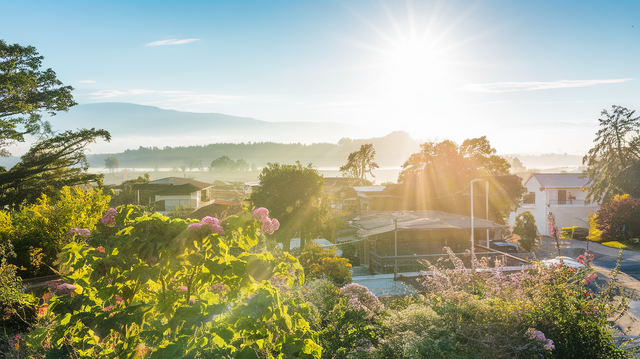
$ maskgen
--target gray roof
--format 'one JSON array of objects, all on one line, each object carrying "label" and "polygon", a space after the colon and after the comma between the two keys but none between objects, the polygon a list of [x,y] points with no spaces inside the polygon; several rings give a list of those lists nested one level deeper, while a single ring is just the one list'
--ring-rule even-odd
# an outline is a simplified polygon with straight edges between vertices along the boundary
[{"label": "gray roof", "polygon": [[174,177],[169,177],[160,179],[148,182],[147,184],[151,185],[162,184],[177,186],[182,185],[189,184],[196,187],[200,189],[208,188],[213,186],[213,184],[186,178]]},{"label": "gray roof", "polygon": [[548,188],[560,188],[569,187],[580,188],[586,185],[588,181],[588,177],[580,178],[584,175],[581,173],[546,173],[548,174],[540,173],[536,173],[531,175],[527,182],[533,177],[537,179],[541,187]]},{"label": "gray roof", "polygon": [[[388,211],[363,211],[358,219],[354,219],[354,226],[359,227],[358,234],[364,237],[377,234],[392,232],[395,230],[393,222],[394,217],[398,219],[398,230],[428,230],[451,229],[471,229],[471,217],[439,211],[430,210],[428,211],[400,211],[396,212]],[[474,228],[481,229],[489,228],[492,229],[507,227],[484,219],[474,218]]]}]

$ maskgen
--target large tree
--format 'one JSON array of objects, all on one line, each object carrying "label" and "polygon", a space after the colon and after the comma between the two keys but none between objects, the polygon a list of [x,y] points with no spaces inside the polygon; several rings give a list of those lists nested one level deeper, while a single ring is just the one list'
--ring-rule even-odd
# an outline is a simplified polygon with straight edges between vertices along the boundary
[{"label": "large tree", "polygon": [[289,248],[291,238],[301,235],[301,245],[308,239],[312,239],[315,232],[311,230],[320,222],[319,216],[321,215],[320,200],[322,196],[324,187],[324,179],[312,165],[304,166],[298,161],[295,165],[282,165],[278,163],[268,163],[259,176],[260,186],[251,193],[250,200],[254,207],[265,207],[270,211],[269,216],[277,219],[280,223],[280,228],[275,232],[274,236],[278,241],[283,243],[285,249]]},{"label": "large tree", "polygon": [[372,144],[363,144],[358,151],[355,151],[349,154],[347,162],[344,166],[340,167],[340,171],[346,176],[365,180],[367,173],[374,177],[372,170],[380,167],[373,160],[376,154]]},{"label": "large tree", "polygon": [[606,109],[601,112],[600,128],[596,135],[594,147],[583,157],[583,164],[587,165],[588,183],[586,187],[588,192],[587,200],[599,202],[607,201],[617,194],[629,194],[640,199],[640,136],[640,117],[634,117],[635,112],[620,106],[613,105],[610,114]]},{"label": "large tree", "polygon": [[100,182],[103,176],[86,173],[88,166],[84,152],[87,145],[99,138],[110,140],[109,132],[102,130],[88,129],[55,133],[47,121],[42,121],[42,114],[55,115],[57,111],[66,111],[76,104],[71,94],[72,87],[63,85],[57,78],[53,70],[40,68],[43,58],[37,52],[35,48],[30,46],[10,45],[0,39],[0,155],[6,156],[10,155],[7,147],[26,140],[25,136],[31,135],[36,142],[16,166],[8,170],[0,165],[0,207],[8,206],[17,207],[24,203],[31,203],[43,193],[52,193],[67,185],[73,185],[95,181]]},{"label": "large tree", "polygon": [[[461,145],[449,140],[438,142],[427,142],[421,145],[421,151],[413,154],[403,165],[403,169],[398,178],[398,186],[392,190],[397,195],[404,197],[403,209],[416,210],[432,209],[469,215],[470,201],[468,196],[470,181],[476,178],[482,178],[490,181],[490,214],[493,220],[503,221],[503,217],[514,208],[522,193],[521,178],[509,174],[510,165],[507,160],[496,155],[496,150],[492,148],[485,135],[484,136],[479,138],[467,139]],[[478,185],[476,195],[477,215],[485,216],[484,193],[484,186]]]}]

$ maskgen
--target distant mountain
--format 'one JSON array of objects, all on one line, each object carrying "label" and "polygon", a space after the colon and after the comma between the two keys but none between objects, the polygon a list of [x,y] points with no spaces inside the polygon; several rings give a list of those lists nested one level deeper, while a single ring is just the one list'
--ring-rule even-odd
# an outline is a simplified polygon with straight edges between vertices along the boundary
[{"label": "distant mountain", "polygon": [[216,113],[195,113],[161,109],[156,107],[124,103],[96,103],[74,106],[69,112],[61,113],[50,119],[55,130],[60,130],[95,127],[105,129],[111,133],[113,140],[110,146],[96,146],[94,152],[114,152],[141,146],[179,146],[227,142],[227,143],[256,142],[303,143],[336,142],[343,137],[364,138],[385,135],[387,130],[370,127],[349,125],[331,122],[269,122],[246,117],[240,117]]},{"label": "distant mountain", "polygon": [[305,165],[311,163],[318,167],[327,167],[336,168],[345,164],[349,153],[356,151],[362,144],[371,143],[376,151],[375,160],[381,167],[399,167],[406,161],[411,154],[419,150],[419,143],[412,139],[408,133],[401,131],[397,131],[382,137],[363,139],[355,139],[344,138],[338,143],[315,143],[311,144],[293,143],[258,142],[248,143],[214,143],[206,145],[171,147],[160,148],[156,147],[142,147],[117,153],[89,155],[88,159],[92,167],[104,167],[104,159],[109,156],[115,156],[119,161],[119,168],[178,168],[199,161],[203,167],[208,167],[214,159],[223,156],[227,156],[234,160],[243,159],[250,164],[255,163],[259,168],[270,162],[275,162],[291,164],[299,160]]}]

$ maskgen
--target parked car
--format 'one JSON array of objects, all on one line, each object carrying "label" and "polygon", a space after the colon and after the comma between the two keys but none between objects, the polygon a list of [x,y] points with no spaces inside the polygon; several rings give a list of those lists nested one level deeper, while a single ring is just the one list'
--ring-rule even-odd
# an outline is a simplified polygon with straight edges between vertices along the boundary
[{"label": "parked car", "polygon": [[490,248],[506,253],[517,253],[519,252],[519,248],[517,244],[512,243],[502,240],[493,240],[495,241],[490,241]]}]

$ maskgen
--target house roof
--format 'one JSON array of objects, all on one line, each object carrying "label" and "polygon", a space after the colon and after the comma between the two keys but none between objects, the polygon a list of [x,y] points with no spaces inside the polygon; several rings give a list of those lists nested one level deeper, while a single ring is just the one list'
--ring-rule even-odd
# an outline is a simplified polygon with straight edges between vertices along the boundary
[{"label": "house roof", "polygon": [[382,192],[387,187],[385,186],[353,186],[354,190],[358,192],[366,192],[364,193],[371,192]]},{"label": "house roof", "polygon": [[[355,219],[353,225],[359,228],[358,233],[361,236],[368,236],[391,232],[395,230],[393,219],[397,218],[398,222],[396,227],[400,230],[427,230],[450,229],[471,229],[471,217],[458,214],[449,213],[440,211],[429,210],[427,211],[402,211],[398,212],[386,211],[363,211],[358,219]],[[479,229],[494,229],[508,227],[485,219],[474,218],[474,228]]]},{"label": "house roof", "polygon": [[187,184],[168,186],[155,193],[155,195],[181,195],[190,194],[198,191],[202,189],[191,184],[187,183]]},{"label": "house roof", "polygon": [[180,185],[189,184],[200,189],[202,189],[213,186],[212,184],[191,179],[186,178],[174,177],[169,177],[152,181],[140,186],[149,185],[161,185],[161,184],[177,186]]},{"label": "house roof", "polygon": [[539,182],[541,187],[546,188],[558,188],[569,187],[580,188],[584,186],[589,182],[587,177],[582,178],[583,174],[581,173],[534,173],[525,183],[535,177],[538,182]]}]

